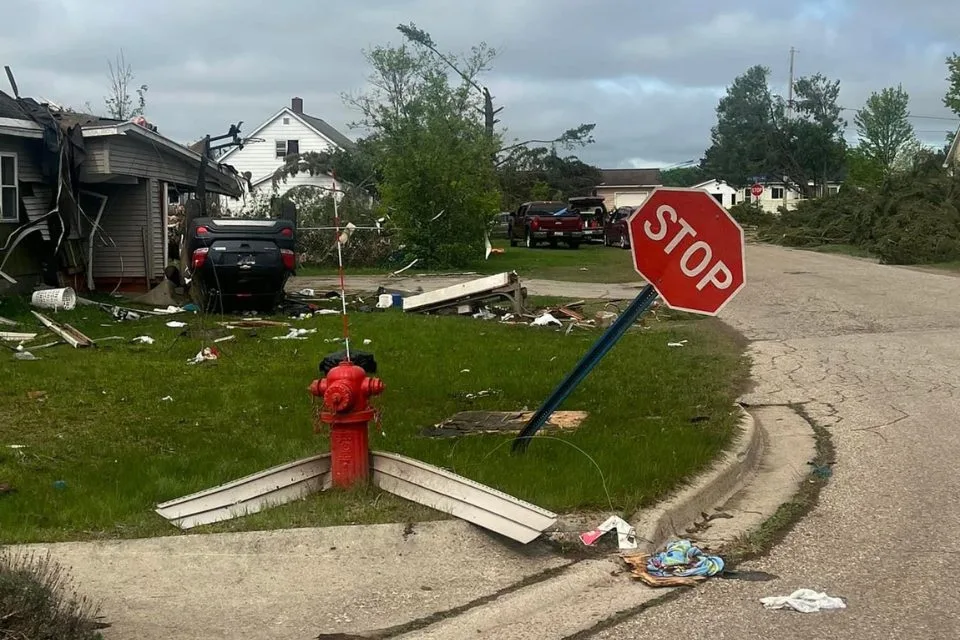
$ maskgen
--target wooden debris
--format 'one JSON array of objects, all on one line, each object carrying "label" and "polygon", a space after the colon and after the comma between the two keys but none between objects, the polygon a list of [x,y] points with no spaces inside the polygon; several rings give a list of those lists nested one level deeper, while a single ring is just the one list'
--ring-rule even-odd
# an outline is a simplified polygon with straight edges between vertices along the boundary
[{"label": "wooden debris", "polygon": [[[441,438],[480,434],[508,434],[519,433],[533,415],[533,411],[507,412],[483,411],[465,411],[456,414],[450,418],[432,427],[423,429],[422,435],[426,437]],[[552,414],[541,433],[560,432],[577,429],[589,414],[584,411],[558,411]]]},{"label": "wooden debris", "polygon": [[19,324],[15,321],[11,320],[4,317],[0,316],[0,325],[11,326],[16,326]]},{"label": "wooden debris", "polygon": [[31,311],[36,318],[53,333],[75,348],[90,347],[94,346],[94,341],[75,328],[68,324],[59,325],[43,315],[35,311]]},{"label": "wooden debris", "polygon": [[0,340],[15,342],[23,342],[33,340],[38,335],[35,333],[1,332],[0,332]]},{"label": "wooden debris", "polygon": [[557,309],[558,313],[562,314],[578,322],[582,322],[586,319],[584,315],[578,312],[564,306]]}]

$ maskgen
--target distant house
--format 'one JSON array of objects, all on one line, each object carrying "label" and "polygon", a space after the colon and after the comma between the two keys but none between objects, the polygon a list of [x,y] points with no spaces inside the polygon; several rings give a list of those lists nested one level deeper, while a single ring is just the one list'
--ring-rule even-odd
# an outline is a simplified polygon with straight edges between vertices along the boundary
[{"label": "distant house", "polygon": [[959,126],[946,155],[943,168],[948,169],[957,165],[960,164],[960,128]]},{"label": "distant house", "polygon": [[[71,112],[27,98],[14,98],[0,91],[0,291],[12,287],[27,290],[40,283],[67,284],[79,289],[145,288],[162,279],[168,263],[168,191],[195,191],[199,179],[200,155],[156,132],[146,121],[128,122]],[[242,193],[237,174],[214,162],[206,169],[204,186],[208,192],[237,197]]]},{"label": "distant house", "polygon": [[[286,158],[293,154],[312,152],[332,152],[338,149],[349,150],[356,148],[355,143],[321,118],[305,114],[303,110],[303,99],[294,96],[290,106],[283,108],[246,136],[254,139],[240,148],[232,148],[217,159],[220,163],[229,163],[242,174],[250,173],[250,187],[255,191],[272,189],[272,179],[276,171],[284,166]],[[296,186],[309,185],[325,189],[331,188],[333,184],[332,177],[325,175],[312,176],[302,173],[277,185],[277,193],[281,194]],[[225,206],[228,210],[237,208],[237,203],[225,202]]]},{"label": "distant house", "polygon": [[[807,198],[794,186],[789,184],[785,181],[773,181],[765,180],[759,183],[765,188],[759,198],[753,196],[751,192],[752,185],[748,185],[737,192],[741,202],[750,202],[757,203],[765,211],[769,213],[778,213],[781,207],[791,210],[795,209],[802,200]],[[840,183],[828,183],[826,192],[830,195],[836,195],[841,187]],[[814,187],[812,180],[807,186]]]},{"label": "distant house", "polygon": [[602,182],[594,188],[593,195],[603,197],[607,210],[613,210],[620,207],[629,206],[635,207],[641,205],[655,188],[662,185],[660,169],[600,169]]},{"label": "distant house", "polygon": [[722,180],[714,179],[697,184],[692,187],[705,190],[713,196],[719,204],[726,208],[730,208],[743,200],[738,190]]}]

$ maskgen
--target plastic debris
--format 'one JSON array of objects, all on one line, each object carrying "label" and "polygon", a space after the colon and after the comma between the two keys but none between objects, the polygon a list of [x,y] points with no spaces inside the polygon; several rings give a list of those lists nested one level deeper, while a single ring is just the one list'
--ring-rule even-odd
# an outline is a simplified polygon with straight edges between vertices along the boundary
[{"label": "plastic debris", "polygon": [[650,557],[647,562],[647,570],[651,575],[659,577],[708,577],[721,573],[725,565],[721,557],[706,555],[688,540],[682,539],[669,542],[664,550]]},{"label": "plastic debris", "polygon": [[180,321],[171,321],[166,323],[166,326],[170,328],[182,328],[187,326],[188,325],[184,322]]},{"label": "plastic debris", "polygon": [[234,335],[227,335],[229,336],[222,337],[214,340],[214,343],[220,343],[230,341],[235,339],[237,337]]},{"label": "plastic debris", "polygon": [[363,342],[363,345],[368,345],[372,344],[372,340],[370,339],[365,339],[361,342]]},{"label": "plastic debris", "polygon": [[760,603],[767,609],[790,609],[803,613],[812,613],[824,610],[845,609],[846,605],[842,598],[832,597],[823,592],[819,592],[809,589],[799,589],[787,596],[777,596],[761,598]]},{"label": "plastic debris", "polygon": [[469,373],[472,371],[469,369],[463,369],[459,372],[462,374],[465,373]]},{"label": "plastic debris", "polygon": [[611,531],[616,530],[618,539],[618,547],[622,550],[632,550],[637,548],[636,532],[634,527],[618,516],[611,516],[594,530],[583,533],[579,537],[583,544],[589,546],[593,546],[599,538]]},{"label": "plastic debris", "polygon": [[220,353],[216,347],[206,347],[199,351],[193,359],[188,360],[188,364],[198,364],[207,361],[211,361],[219,359]]},{"label": "plastic debris", "polygon": [[66,481],[62,480],[58,480],[53,483],[53,485],[54,489],[58,490],[62,490],[66,489],[67,485]]},{"label": "plastic debris", "polygon": [[487,308],[484,308],[477,312],[473,314],[472,317],[477,319],[488,320],[496,319],[498,317]]},{"label": "plastic debris", "polygon": [[317,329],[291,328],[287,334],[283,336],[279,336],[272,338],[275,340],[290,340],[294,339],[301,340],[306,340],[308,334],[312,334],[316,333]]},{"label": "plastic debris", "polygon": [[155,343],[155,341],[152,337],[144,335],[145,336],[137,336],[130,341],[135,344],[145,344],[149,345]]},{"label": "plastic debris", "polygon": [[13,357],[17,360],[26,361],[33,361],[41,359],[30,352],[23,350],[18,350]]},{"label": "plastic debris", "polygon": [[541,315],[534,320],[531,324],[533,326],[549,326],[551,325],[562,326],[562,324],[558,319],[548,312]]},{"label": "plastic debris", "polygon": [[670,342],[666,345],[669,347],[674,348],[684,347],[688,342],[688,340],[681,340],[683,341],[675,342]]},{"label": "plastic debris", "polygon": [[161,398],[161,401],[173,401],[173,400],[172,396],[168,395]]}]

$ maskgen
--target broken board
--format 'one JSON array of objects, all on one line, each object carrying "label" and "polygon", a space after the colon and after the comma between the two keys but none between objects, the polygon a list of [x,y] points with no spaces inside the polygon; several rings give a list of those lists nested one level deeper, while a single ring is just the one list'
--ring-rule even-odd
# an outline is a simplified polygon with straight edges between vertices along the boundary
[{"label": "broken board", "polygon": [[511,301],[517,314],[522,312],[523,300],[523,292],[518,275],[514,272],[505,272],[403,298],[403,312],[430,312],[478,303],[495,298],[504,298]]},{"label": "broken board", "polygon": [[[432,438],[448,438],[479,434],[512,434],[519,433],[533,415],[532,411],[503,412],[487,411],[466,411],[458,413],[446,420],[422,431],[421,435]],[[568,432],[577,429],[587,417],[588,413],[584,411],[556,411],[550,417],[542,431],[546,433]]]}]

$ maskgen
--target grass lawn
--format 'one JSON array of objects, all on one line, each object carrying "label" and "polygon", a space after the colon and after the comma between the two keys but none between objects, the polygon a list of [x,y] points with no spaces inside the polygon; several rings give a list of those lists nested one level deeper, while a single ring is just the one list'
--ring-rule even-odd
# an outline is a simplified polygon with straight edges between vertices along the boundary
[{"label": "grass lawn", "polygon": [[[223,356],[215,362],[189,366],[186,361],[210,341],[164,326],[168,318],[117,323],[97,308],[85,307],[52,316],[94,337],[151,335],[154,345],[134,345],[125,340],[108,341],[93,349],[78,350],[62,345],[35,351],[39,361],[18,361],[7,349],[0,353],[0,481],[15,490],[0,494],[0,543],[176,534],[178,530],[151,511],[155,504],[327,449],[326,437],[312,433],[313,398],[305,391],[322,357],[335,350],[341,324],[338,316],[321,316],[292,324],[319,330],[307,340],[273,340],[283,329],[238,330],[236,340],[219,344]],[[524,456],[511,456],[508,437],[488,435],[441,441],[419,437],[419,431],[461,410],[536,408],[598,335],[596,331],[511,326],[468,318],[420,316],[391,312],[351,315],[354,343],[369,339],[388,390],[379,402],[383,408],[383,434],[372,428],[371,447],[423,459],[558,512],[598,508],[627,514],[659,497],[712,460],[736,431],[733,402],[746,379],[747,367],[740,340],[714,320],[664,319],[628,333],[563,407],[591,413],[580,429],[559,439],[537,439]],[[352,492],[330,492],[244,518],[199,530],[210,531],[413,520],[440,517],[433,512],[371,489]],[[42,331],[19,299],[0,301],[0,315],[22,320],[16,331]],[[218,317],[186,316],[190,329],[213,328]],[[496,396],[468,402],[463,394],[496,388]],[[684,348],[667,348],[668,341],[689,340]],[[608,501],[597,466],[602,471],[610,497]]]},{"label": "grass lawn", "polygon": [[[493,245],[504,249],[504,254],[490,256],[489,260],[479,260],[464,271],[472,271],[482,274],[492,274],[515,270],[522,278],[534,278],[567,281],[615,283],[643,280],[634,270],[630,252],[597,244],[584,244],[577,250],[572,250],[563,245],[556,248],[542,246],[531,250],[523,246],[509,247],[507,240],[496,240]],[[337,273],[334,265],[308,265],[298,269],[298,275],[308,276],[331,275]],[[354,275],[383,275],[389,268],[351,268],[350,273]],[[411,275],[425,273],[413,267],[407,273]]]}]

